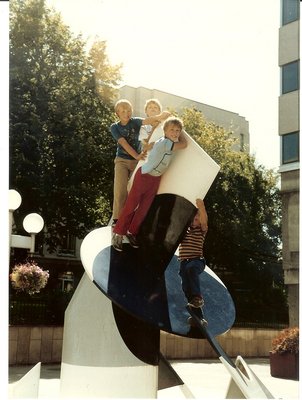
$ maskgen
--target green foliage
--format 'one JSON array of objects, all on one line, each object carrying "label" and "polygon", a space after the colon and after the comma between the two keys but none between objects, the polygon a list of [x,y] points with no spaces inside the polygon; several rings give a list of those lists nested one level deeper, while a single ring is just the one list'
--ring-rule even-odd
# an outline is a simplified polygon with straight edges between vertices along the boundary
[{"label": "green foliage", "polygon": [[106,42],[101,40],[97,39],[93,44],[89,52],[91,62],[94,69],[94,75],[96,82],[98,92],[103,99],[107,101],[112,102],[116,99],[116,87],[120,79],[120,71],[122,64],[114,66],[110,65],[108,58],[106,54]]},{"label": "green foliage", "polygon": [[[85,44],[80,35],[76,38],[62,22],[59,14],[46,8],[44,0],[13,0],[11,4],[10,27],[10,187],[15,188],[23,195],[22,215],[16,211],[17,223],[28,212],[36,211],[43,215],[48,232],[45,239],[52,251],[67,233],[81,237],[95,225],[96,217],[102,225],[107,222],[111,201],[113,169],[113,162],[115,146],[108,129],[115,118],[109,101],[100,96],[95,73],[96,69],[100,80],[102,76],[101,66],[104,66],[104,81],[111,84],[110,93],[106,97],[111,97],[114,91],[114,85],[119,81],[119,67],[110,67],[105,54],[106,48],[105,43],[94,45],[92,57],[85,53]],[[100,61],[97,68],[95,60],[103,60],[103,65]],[[107,210],[104,216],[103,209]]]},{"label": "green foliage", "polygon": [[[236,143],[229,132],[211,122],[206,121],[201,112],[191,109],[187,109],[182,116],[186,130],[216,162],[220,165],[221,169],[215,181],[211,187],[205,199],[209,220],[209,229],[205,245],[205,252],[208,264],[219,274],[227,285],[236,301],[237,311],[242,321],[246,312],[245,304],[253,305],[255,312],[255,318],[260,318],[261,312],[260,308],[270,303],[271,309],[277,307],[282,316],[286,315],[286,296],[283,285],[283,277],[281,261],[281,199],[278,187],[278,177],[271,170],[267,170],[262,166],[256,166],[254,158],[247,153],[233,150]],[[274,305],[270,299],[274,299]]]}]

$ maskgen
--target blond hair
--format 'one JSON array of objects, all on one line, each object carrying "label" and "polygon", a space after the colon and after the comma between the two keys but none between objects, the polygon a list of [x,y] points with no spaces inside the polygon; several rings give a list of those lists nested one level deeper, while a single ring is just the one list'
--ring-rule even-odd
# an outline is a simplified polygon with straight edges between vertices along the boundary
[{"label": "blond hair", "polygon": [[114,109],[116,113],[118,109],[121,106],[129,106],[131,109],[132,112],[133,110],[132,104],[128,100],[124,99],[122,99],[118,100],[115,104]]},{"label": "blond hair", "polygon": [[169,125],[174,125],[178,126],[182,131],[183,127],[183,123],[181,119],[177,117],[172,116],[168,118],[167,118],[164,123],[163,128],[164,132],[166,130]]},{"label": "blond hair", "polygon": [[145,104],[144,110],[146,114],[147,107],[151,104],[156,104],[159,108],[160,112],[162,111],[162,107],[159,101],[160,100],[155,99],[151,98],[153,99],[148,99]]}]

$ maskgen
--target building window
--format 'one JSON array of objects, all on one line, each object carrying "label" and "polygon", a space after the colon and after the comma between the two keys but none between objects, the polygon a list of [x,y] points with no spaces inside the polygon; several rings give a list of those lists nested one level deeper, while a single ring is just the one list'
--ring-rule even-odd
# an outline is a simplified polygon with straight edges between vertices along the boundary
[{"label": "building window", "polygon": [[282,25],[285,25],[289,23],[299,19],[299,0],[283,0],[282,3]]},{"label": "building window", "polygon": [[65,256],[75,256],[76,254],[76,237],[72,235],[68,234],[62,239],[62,244],[58,250],[58,255]]},{"label": "building window", "polygon": [[74,277],[73,272],[69,271],[68,271],[60,274],[58,279],[61,281],[61,291],[64,292],[68,292],[74,289]]},{"label": "building window", "polygon": [[299,161],[299,132],[295,132],[283,135],[282,136],[282,164],[286,164]]},{"label": "building window", "polygon": [[282,66],[282,94],[283,94],[300,89],[299,88],[299,63],[300,62],[296,61]]}]

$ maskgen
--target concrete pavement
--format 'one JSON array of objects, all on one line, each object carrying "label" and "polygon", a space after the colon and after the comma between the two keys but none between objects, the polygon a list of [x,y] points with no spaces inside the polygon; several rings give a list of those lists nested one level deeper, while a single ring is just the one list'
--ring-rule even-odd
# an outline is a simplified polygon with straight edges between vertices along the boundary
[{"label": "concrete pavement", "polygon": [[[206,360],[169,360],[172,366],[185,384],[183,387],[172,387],[158,391],[158,399],[172,399],[174,400],[184,398],[209,399],[224,399],[230,380],[230,376],[228,372],[221,362],[217,359],[210,359]],[[247,358],[245,361],[251,369],[268,389],[276,399],[288,400],[293,399],[298,399],[300,386],[299,381],[275,378],[270,375],[269,358]],[[58,399],[60,396],[60,364],[43,364],[41,371],[41,376],[39,388],[39,398],[44,399]],[[14,366],[9,368],[9,385],[12,385],[28,372],[33,366]]]}]

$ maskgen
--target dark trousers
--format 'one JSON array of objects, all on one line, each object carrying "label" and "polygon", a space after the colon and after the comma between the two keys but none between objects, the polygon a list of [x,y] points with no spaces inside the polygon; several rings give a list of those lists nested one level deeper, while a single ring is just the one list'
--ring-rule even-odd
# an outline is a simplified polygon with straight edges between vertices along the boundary
[{"label": "dark trousers", "polygon": [[179,275],[181,276],[182,284],[182,288],[185,295],[189,302],[194,296],[201,296],[200,284],[199,279],[199,275],[204,271],[206,264],[205,258],[191,258],[193,259],[182,260],[180,264],[180,268]]}]

